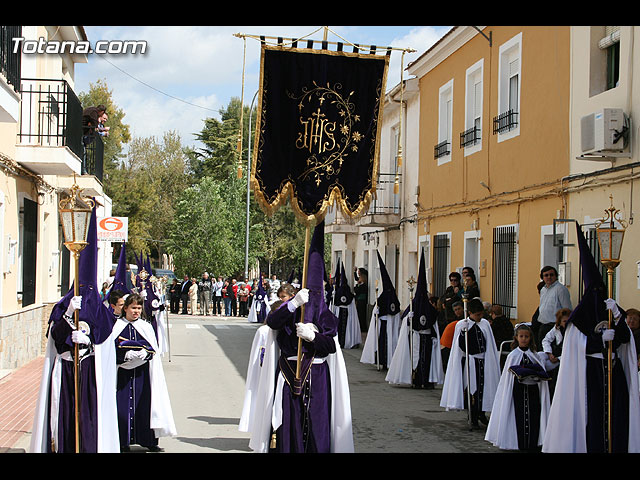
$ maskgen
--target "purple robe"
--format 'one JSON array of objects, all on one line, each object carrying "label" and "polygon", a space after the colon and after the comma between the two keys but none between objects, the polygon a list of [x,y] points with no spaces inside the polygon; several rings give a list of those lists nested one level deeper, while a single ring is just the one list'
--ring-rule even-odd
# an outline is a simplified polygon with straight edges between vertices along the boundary
[{"label": "purple robe", "polygon": [[[148,361],[142,365],[132,369],[118,368],[117,381],[117,391],[116,395],[118,415],[118,423],[121,447],[127,447],[132,444],[137,444],[148,448],[158,446],[158,439],[150,426],[151,396],[151,385]],[[119,366],[124,362],[124,357],[129,348],[122,345],[127,340],[135,341],[151,350],[151,347],[144,337],[130,324],[124,329],[116,340],[116,361]],[[148,359],[153,355],[149,352]],[[138,320],[143,322],[146,320],[140,319]]]},{"label": "purple robe", "polygon": [[276,451],[282,453],[329,453],[331,446],[330,422],[331,418],[331,393],[329,371],[327,362],[313,363],[313,359],[321,359],[337,351],[334,337],[337,333],[337,318],[326,308],[320,311],[319,315],[313,315],[313,322],[319,330],[313,342],[302,341],[303,355],[303,365],[301,378],[304,380],[301,394],[295,396],[291,387],[296,369],[296,359],[288,360],[293,357],[297,357],[298,341],[295,324],[300,315],[298,311],[290,312],[285,301],[275,312],[271,312],[267,318],[267,325],[277,331],[277,339],[281,354],[279,359],[277,376],[281,371],[286,380],[282,394],[282,423],[276,432]]}]

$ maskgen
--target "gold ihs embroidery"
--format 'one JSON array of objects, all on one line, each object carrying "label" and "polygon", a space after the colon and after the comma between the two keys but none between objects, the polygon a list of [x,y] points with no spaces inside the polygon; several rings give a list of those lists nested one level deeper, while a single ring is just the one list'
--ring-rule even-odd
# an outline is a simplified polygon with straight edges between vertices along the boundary
[{"label": "gold ihs embroidery", "polygon": [[311,153],[316,153],[321,154],[327,151],[331,151],[335,148],[336,142],[333,133],[336,128],[336,122],[332,122],[327,119],[325,114],[321,112],[320,106],[317,111],[305,119],[301,117],[299,120],[303,127],[303,131],[299,132],[296,142],[296,148],[301,149],[306,149]]}]

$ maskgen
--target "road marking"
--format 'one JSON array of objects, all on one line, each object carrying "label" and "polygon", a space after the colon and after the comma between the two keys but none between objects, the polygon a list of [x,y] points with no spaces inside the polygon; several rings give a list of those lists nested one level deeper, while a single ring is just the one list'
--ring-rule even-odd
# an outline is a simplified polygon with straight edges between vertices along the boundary
[{"label": "road marking", "polygon": [[200,327],[199,325],[195,324],[187,324],[185,325],[187,329],[199,329]]}]

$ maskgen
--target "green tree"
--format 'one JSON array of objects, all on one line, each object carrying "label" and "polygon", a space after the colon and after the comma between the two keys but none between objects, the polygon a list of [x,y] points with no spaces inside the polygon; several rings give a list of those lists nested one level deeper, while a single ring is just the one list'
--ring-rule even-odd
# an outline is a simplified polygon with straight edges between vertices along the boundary
[{"label": "green tree", "polygon": [[166,234],[173,220],[175,212],[175,206],[183,191],[191,185],[191,177],[187,171],[187,162],[180,137],[175,131],[164,132],[161,140],[151,137],[137,137],[132,140],[127,154],[110,180],[113,203],[113,215],[129,217],[129,230],[128,255],[131,262],[134,253],[149,253],[152,258],[160,258],[166,250],[165,244]]},{"label": "green tree", "polygon": [[230,177],[227,182],[220,182],[211,177],[204,177],[199,183],[185,190],[176,204],[176,212],[167,237],[167,249],[173,256],[179,274],[200,275],[206,270],[215,275],[230,276],[238,275],[244,267],[244,231],[244,215],[239,214],[243,209],[242,194],[245,185],[236,178]]}]

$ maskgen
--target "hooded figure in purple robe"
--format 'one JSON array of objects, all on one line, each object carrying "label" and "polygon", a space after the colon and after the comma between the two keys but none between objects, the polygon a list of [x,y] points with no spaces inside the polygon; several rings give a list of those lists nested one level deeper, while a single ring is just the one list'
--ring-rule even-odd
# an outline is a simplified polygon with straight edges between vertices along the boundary
[{"label": "hooded figure in purple robe", "polygon": [[[584,237],[580,225],[576,223],[584,290],[581,300],[569,316],[562,345],[562,354],[555,391],[543,444],[543,452],[606,453],[609,449],[608,439],[607,388],[605,383],[610,376],[612,388],[612,414],[611,418],[612,434],[612,452],[640,452],[640,408],[636,350],[630,330],[625,320],[626,314],[607,294],[602,275]],[[608,345],[611,340],[613,349],[612,372],[608,374]],[[608,326],[609,310],[611,310],[614,321]]]},{"label": "hooded figure in purple robe", "polygon": [[125,294],[129,294],[130,292],[127,282],[127,269],[126,250],[126,246],[125,242],[122,242],[119,258],[115,273],[113,282],[109,294],[113,291],[118,290]]},{"label": "hooded figure in purple robe", "polygon": [[258,285],[254,294],[248,316],[248,321],[251,323],[257,323],[262,324],[265,320],[269,309],[269,305],[267,301],[268,297],[267,293],[264,288],[262,276],[259,271],[258,280]]},{"label": "hooded figure in purple robe", "polygon": [[110,309],[114,317],[114,322],[121,314],[121,303],[116,309],[116,307],[123,298],[130,293],[130,292],[127,282],[127,267],[125,242],[122,242],[119,258],[113,282],[111,286],[104,302]]},{"label": "hooded figure in purple robe", "polygon": [[[87,245],[80,253],[79,272],[80,296],[74,296],[74,286],[53,308],[49,319],[48,341],[31,442],[31,452],[47,452],[72,453],[76,451],[75,431],[74,342],[79,344],[79,398],[80,452],[118,452],[117,431],[117,420],[115,408],[115,353],[112,343],[107,341],[113,327],[113,315],[100,297],[97,285],[97,244],[96,211],[94,206],[88,228]],[[73,318],[74,310],[79,310],[79,329],[76,332]]]},{"label": "hooded figure in purple robe", "polygon": [[[307,285],[295,295],[269,314],[266,321],[267,325],[277,332],[277,341],[280,351],[278,362],[276,395],[274,405],[276,412],[274,451],[293,453],[329,453],[332,446],[332,414],[331,379],[327,357],[338,350],[335,338],[337,334],[337,319],[324,302],[324,221],[315,228],[309,251]],[[296,379],[297,358],[299,340],[302,348],[300,378]],[[300,319],[302,305],[304,305],[304,322]]]}]

